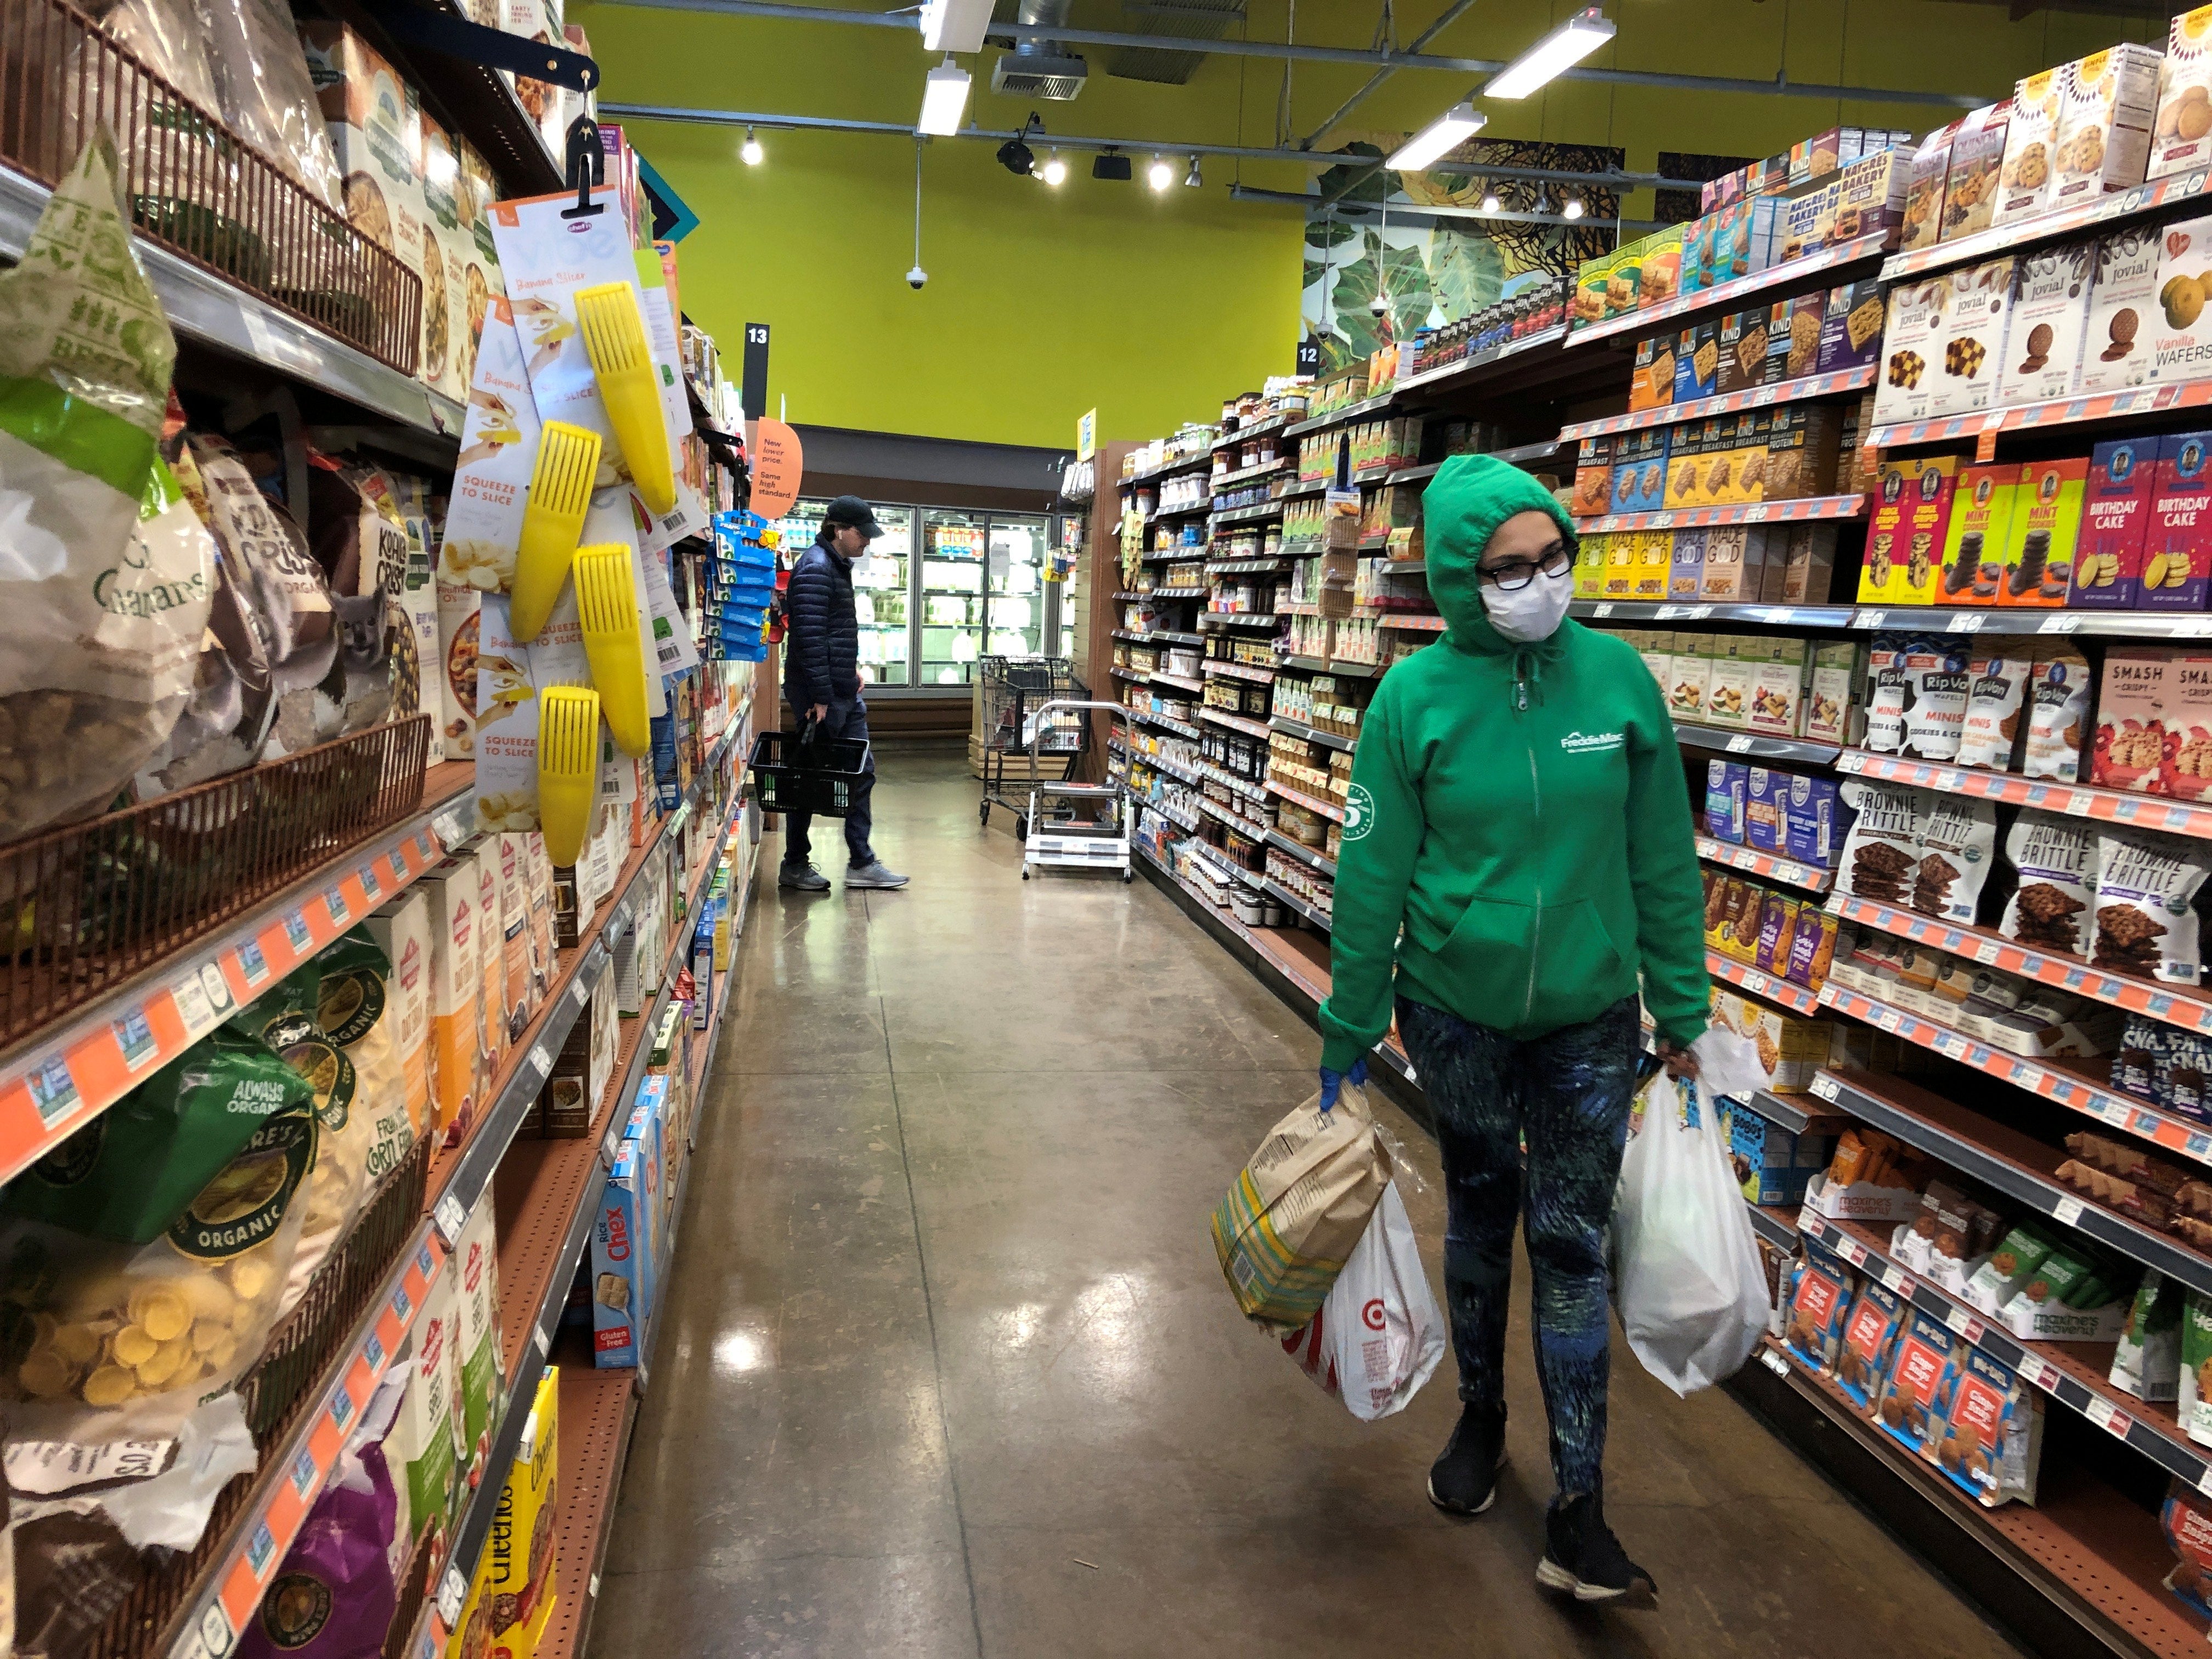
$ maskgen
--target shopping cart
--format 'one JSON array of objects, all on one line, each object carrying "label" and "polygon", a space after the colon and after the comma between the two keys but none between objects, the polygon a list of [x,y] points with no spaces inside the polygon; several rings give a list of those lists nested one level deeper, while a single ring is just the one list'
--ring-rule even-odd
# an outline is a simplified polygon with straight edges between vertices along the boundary
[{"label": "shopping cart", "polygon": [[[1027,781],[1018,776],[1010,789],[1006,774],[1010,759],[1018,769],[1022,754],[1028,746],[1031,714],[1054,700],[1087,699],[1090,690],[1074,678],[1069,658],[985,656],[979,659],[980,751],[975,757],[983,784],[978,824],[987,828],[994,805],[1016,813],[1018,836],[1025,842],[1029,836],[1028,790],[1036,779],[1035,757]],[[1041,753],[1060,760],[1063,777],[1073,774],[1090,749],[1089,720],[1079,714],[1056,717],[1039,729]]]},{"label": "shopping cart", "polygon": [[1075,712],[1078,724],[1087,728],[1091,711],[1105,711],[1110,721],[1117,716],[1124,721],[1123,751],[1132,750],[1127,737],[1127,710],[1116,702],[1089,701],[1052,701],[1038,706],[1027,717],[1022,734],[1032,763],[1028,807],[1024,817],[1022,879],[1029,880],[1032,866],[1117,869],[1126,883],[1133,879],[1127,805],[1123,787],[1116,783],[1091,784],[1046,781],[1037,771],[1039,744],[1070,710]]}]

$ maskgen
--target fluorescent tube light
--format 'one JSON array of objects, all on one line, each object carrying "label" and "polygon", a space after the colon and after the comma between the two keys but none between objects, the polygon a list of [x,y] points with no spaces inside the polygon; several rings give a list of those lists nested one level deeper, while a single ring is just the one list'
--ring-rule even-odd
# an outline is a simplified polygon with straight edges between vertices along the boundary
[{"label": "fluorescent tube light", "polygon": [[937,136],[953,136],[958,132],[970,88],[970,76],[947,56],[944,63],[927,72],[921,112],[916,125],[921,133]]},{"label": "fluorescent tube light", "polygon": [[1594,5],[1571,17],[1507,65],[1480,90],[1485,99],[1518,100],[1529,95],[1613,39],[1616,27]]},{"label": "fluorescent tube light", "polygon": [[1393,171],[1419,171],[1486,125],[1487,116],[1474,109],[1471,101],[1462,100],[1406,141],[1383,164]]},{"label": "fluorescent tube light", "polygon": [[993,10],[993,0],[928,0],[921,9],[920,25],[926,49],[933,52],[945,52],[970,53],[981,51]]}]

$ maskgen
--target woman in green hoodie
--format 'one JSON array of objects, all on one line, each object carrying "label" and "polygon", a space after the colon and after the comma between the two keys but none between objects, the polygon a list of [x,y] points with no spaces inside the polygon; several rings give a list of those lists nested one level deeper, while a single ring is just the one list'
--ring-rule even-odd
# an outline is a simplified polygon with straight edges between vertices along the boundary
[{"label": "woman in green hoodie", "polygon": [[1552,495],[1518,468],[1486,456],[1446,462],[1424,495],[1428,580],[1448,632],[1384,677],[1363,725],[1346,810],[1333,906],[1332,993],[1321,1010],[1324,1103],[1390,1028],[1394,981],[1397,1027],[1435,1117],[1447,1188],[1446,1282],[1463,1415],[1429,1479],[1431,1501],[1457,1514],[1487,1509],[1504,1449],[1504,1352],[1516,1218],[1522,1218],[1534,1282],[1534,1324],[1556,1484],[1538,1581],[1592,1601],[1654,1587],[1606,1526],[1601,1505],[1609,1338],[1604,1238],[1622,1157],[1639,1052],[1638,989],[1671,1071],[1693,1072],[1686,1047],[1704,1028],[1708,1003],[1701,888],[1683,768],[1662,697],[1636,651],[1566,618],[1575,544],[1572,521]]}]

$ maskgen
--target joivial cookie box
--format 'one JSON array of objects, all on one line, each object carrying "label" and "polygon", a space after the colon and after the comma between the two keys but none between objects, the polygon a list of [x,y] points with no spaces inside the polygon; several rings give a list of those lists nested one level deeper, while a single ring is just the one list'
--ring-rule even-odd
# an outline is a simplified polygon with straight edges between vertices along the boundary
[{"label": "joivial cookie box", "polygon": [[2162,248],[2160,226],[2142,225],[2113,229],[2096,242],[2094,277],[2081,354],[2076,390],[2083,394],[2124,389],[2146,383],[2150,374],[2152,338],[2158,313],[2159,266]]}]

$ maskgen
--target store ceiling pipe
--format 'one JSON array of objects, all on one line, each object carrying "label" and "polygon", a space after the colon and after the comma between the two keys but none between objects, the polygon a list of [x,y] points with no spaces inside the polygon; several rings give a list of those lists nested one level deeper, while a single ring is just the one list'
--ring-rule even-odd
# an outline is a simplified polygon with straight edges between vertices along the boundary
[{"label": "store ceiling pipe", "polygon": [[[648,120],[776,130],[840,131],[914,138],[917,131],[912,125],[824,117],[625,103],[601,100],[598,110],[602,118]],[[1173,152],[1260,161],[1279,161],[1327,168],[1373,161],[1364,155],[1218,144],[1181,139],[1078,137],[1045,131],[1042,135],[1055,148],[1087,151]],[[1476,170],[1485,176],[1555,181],[1596,189],[1622,191],[1643,187],[1679,186],[1684,182],[1645,173],[1534,169],[1486,165]],[[1015,130],[988,130],[970,125],[949,137],[998,143],[1022,135]]]},{"label": "store ceiling pipe", "polygon": [[[1397,71],[1393,66],[1380,69],[1358,90],[1298,144],[1301,149],[1310,149],[1360,103]],[[1421,48],[1474,5],[1476,0],[1455,0],[1446,11],[1418,36],[1407,49],[1409,53],[1419,53]]]},{"label": "store ceiling pipe", "polygon": [[[1664,228],[1660,222],[1633,219],[1571,220],[1559,214],[1500,210],[1493,212],[1444,204],[1422,205],[1392,201],[1386,209],[1392,218],[1416,222],[1474,220],[1512,223],[1565,226],[1618,225],[1624,230],[1641,232]],[[1320,204],[1321,198],[1261,189],[1239,184],[1230,186],[1232,200],[1312,207]],[[1378,215],[1385,210],[1382,204],[1361,201],[1334,203],[1334,212],[1340,217]],[[1547,174],[1547,178],[1571,179],[1574,175]]]},{"label": "store ceiling pipe", "polygon": [[[1505,61],[1245,40],[1196,40],[1182,37],[992,22],[987,35],[1014,41],[1041,35],[1065,44],[1140,47],[1304,62],[1334,63],[1376,69],[1447,70],[1464,76],[1490,76],[1506,67]],[[1766,80],[1694,76],[1596,68],[1583,65],[1565,71],[1559,78],[1644,88],[1968,109],[1992,101],[1987,94],[1870,88],[1788,81],[1781,73]],[[813,23],[891,27],[915,33],[917,26],[912,11],[879,13],[778,3],[775,0],[603,0],[606,3]]]}]

